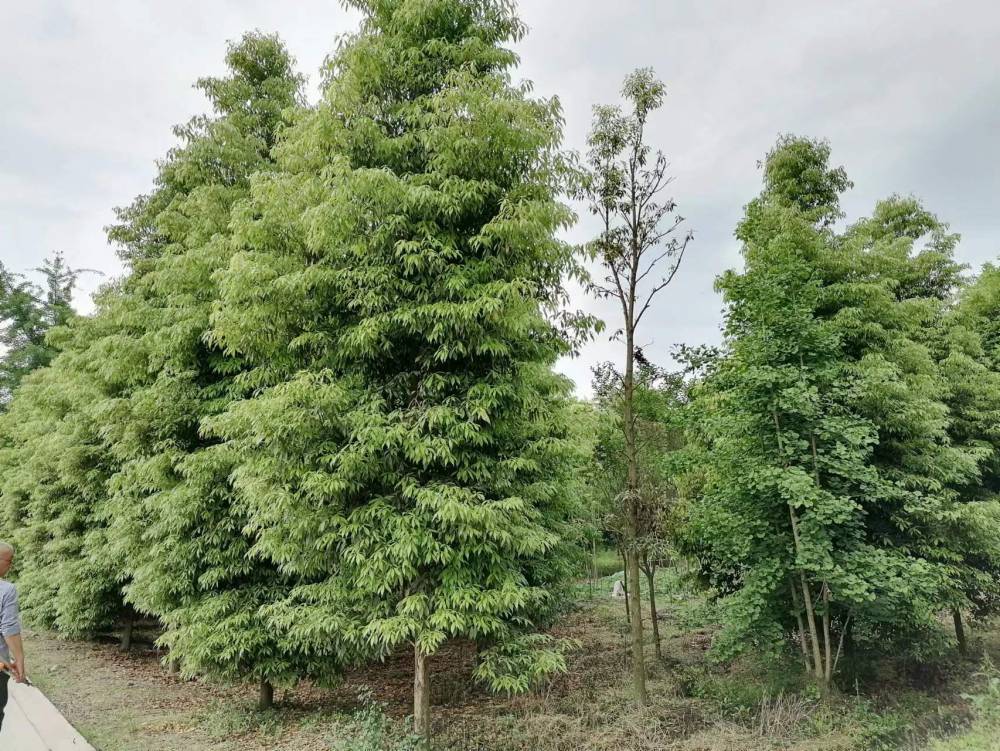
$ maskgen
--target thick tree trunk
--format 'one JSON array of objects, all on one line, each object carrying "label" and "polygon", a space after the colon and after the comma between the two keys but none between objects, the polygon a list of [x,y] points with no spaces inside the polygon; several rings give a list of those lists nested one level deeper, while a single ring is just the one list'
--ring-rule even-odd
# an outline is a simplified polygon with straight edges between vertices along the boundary
[{"label": "thick tree trunk", "polygon": [[134,626],[134,616],[130,615],[124,626],[120,639],[120,649],[125,652],[130,652],[133,646]]},{"label": "thick tree trunk", "polygon": [[431,735],[431,726],[430,681],[428,656],[424,654],[418,645],[414,645],[414,732],[422,739],[425,746],[429,746]]},{"label": "thick tree trunk", "polygon": [[650,566],[646,571],[649,590],[649,600],[654,647],[655,655],[658,660],[662,659],[662,653],[658,623],[658,617],[655,598],[655,589],[654,585],[655,575],[655,570]]},{"label": "thick tree trunk", "polygon": [[964,657],[968,656],[968,644],[961,611],[955,607],[952,611],[954,626],[960,654]]},{"label": "thick tree trunk", "polygon": [[261,679],[259,686],[259,691],[258,710],[263,711],[272,709],[274,705],[274,688],[272,683],[266,679]]}]

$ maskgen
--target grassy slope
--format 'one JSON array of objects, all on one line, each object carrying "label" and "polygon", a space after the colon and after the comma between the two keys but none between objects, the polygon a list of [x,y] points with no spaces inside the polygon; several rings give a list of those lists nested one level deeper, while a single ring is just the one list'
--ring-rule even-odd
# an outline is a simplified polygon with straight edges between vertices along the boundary
[{"label": "grassy slope", "polygon": [[[435,731],[439,747],[467,751],[615,751],[632,749],[636,751],[866,751],[880,749],[974,751],[995,749],[1000,723],[1000,688],[990,695],[986,676],[974,677],[975,664],[955,661],[919,666],[887,661],[864,671],[852,694],[822,703],[813,693],[792,656],[743,661],[724,667],[712,666],[705,657],[714,631],[712,607],[684,590],[673,572],[662,572],[658,584],[665,660],[650,663],[651,706],[639,712],[629,702],[625,656],[626,628],[622,601],[608,598],[614,574],[593,585],[580,585],[580,608],[554,628],[555,634],[579,639],[582,648],[572,656],[568,673],[532,695],[510,699],[489,695],[468,679],[475,659],[471,645],[453,644],[434,660]],[[409,656],[351,675],[340,690],[322,690],[306,685],[279,694],[280,709],[263,715],[253,711],[253,690],[182,681],[165,673],[150,650],[125,657],[113,647],[63,641],[37,633],[28,639],[34,679],[100,751],[236,751],[320,751],[371,751],[408,748],[403,727],[409,710],[410,662]],[[972,715],[979,719],[967,733],[928,747],[925,737],[962,728]],[[978,634],[987,650],[1000,655],[1000,634]],[[978,691],[978,700],[962,698],[962,690]]]}]

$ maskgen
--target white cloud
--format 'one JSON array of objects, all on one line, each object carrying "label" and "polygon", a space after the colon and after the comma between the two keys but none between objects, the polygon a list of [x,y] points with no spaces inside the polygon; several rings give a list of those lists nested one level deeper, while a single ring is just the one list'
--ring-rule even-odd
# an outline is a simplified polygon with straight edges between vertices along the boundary
[{"label": "white cloud", "polygon": [[[567,145],[582,149],[593,103],[617,101],[619,82],[633,67],[651,65],[668,84],[669,99],[654,121],[650,139],[672,159],[677,200],[697,238],[689,260],[642,333],[649,357],[663,361],[673,342],[717,340],[721,306],[711,286],[717,273],[740,262],[732,231],[743,205],[759,188],[755,164],[782,131],[828,138],[857,186],[844,203],[851,217],[869,209],[873,201],[892,192],[915,193],[965,236],[959,257],[976,266],[1000,253],[994,198],[1000,193],[1000,64],[1000,6],[989,1],[865,0],[670,3],[659,0],[522,0],[521,9],[532,33],[519,47],[524,62],[518,76],[534,80],[539,95],[559,95],[567,116]],[[315,86],[318,68],[340,34],[355,27],[356,17],[331,0],[275,3],[264,0],[175,0],[163,2],[41,0],[0,5],[0,144],[0,259],[14,268],[28,269],[53,250],[63,250],[73,264],[115,274],[121,269],[102,232],[113,209],[149,187],[157,160],[174,141],[169,127],[205,109],[193,80],[222,71],[225,42],[252,28],[280,32]],[[592,362],[619,355],[620,345],[601,340],[588,347],[583,357],[564,366],[585,391]],[[572,237],[584,239],[593,228],[584,218]],[[580,299],[589,310],[613,311],[602,303]]]}]

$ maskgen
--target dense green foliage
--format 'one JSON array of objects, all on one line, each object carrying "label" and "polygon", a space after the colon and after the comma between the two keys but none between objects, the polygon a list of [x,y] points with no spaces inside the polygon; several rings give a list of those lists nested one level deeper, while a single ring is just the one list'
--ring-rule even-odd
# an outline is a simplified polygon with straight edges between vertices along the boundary
[{"label": "dense green foliage", "polygon": [[[262,610],[286,595],[294,581],[251,553],[256,537],[244,531],[248,524],[247,511],[237,502],[229,479],[236,462],[230,449],[202,432],[203,423],[246,394],[237,376],[245,367],[240,357],[227,354],[207,342],[211,314],[219,294],[216,279],[239,248],[230,230],[231,211],[250,199],[251,175],[273,169],[270,152],[284,123],[281,114],[299,105],[300,80],[284,47],[273,37],[254,34],[231,46],[227,56],[230,76],[198,82],[215,108],[215,119],[197,118],[178,132],[185,142],[163,163],[154,193],[137,201],[144,213],[123,212],[124,223],[110,231],[113,238],[141,238],[125,246],[136,268],[120,295],[103,313],[119,324],[107,347],[131,353],[132,379],[128,389],[109,402],[106,441],[119,469],[111,480],[103,515],[109,527],[107,557],[118,564],[128,599],[139,611],[157,616],[165,628],[160,640],[183,673],[258,679],[265,682],[286,681],[316,672],[314,665],[335,668],[295,648],[284,649]],[[145,236],[142,226],[148,221],[157,228],[154,236]]]},{"label": "dense green foliage", "polygon": [[837,196],[848,183],[842,169],[829,169],[827,145],[791,138],[781,141],[765,163],[765,191],[750,204],[736,235],[744,242],[745,271],[723,275],[718,283],[726,298],[727,351],[701,389],[696,410],[709,464],[706,485],[688,531],[728,602],[728,632],[716,646],[724,654],[755,644],[776,644],[785,633],[796,631],[808,666],[829,683],[845,638],[886,648],[891,642],[916,652],[930,647],[941,609],[966,609],[972,598],[987,599],[995,585],[997,505],[987,494],[971,504],[984,466],[995,459],[996,381],[975,334],[951,308],[951,298],[962,279],[952,254],[957,238],[914,200],[894,197],[877,205],[873,215],[837,234],[832,223],[840,216]]},{"label": "dense green foliage", "polygon": [[68,329],[51,334],[62,352],[51,366],[36,371],[25,379],[8,411],[0,417],[0,485],[3,524],[18,551],[18,570],[22,607],[32,622],[53,627],[72,635],[95,633],[113,627],[124,609],[116,576],[99,557],[107,541],[95,510],[103,498],[112,467],[99,435],[104,421],[99,408],[103,393],[86,355],[81,353],[101,328],[95,319],[79,319]]},{"label": "dense green foliage", "polygon": [[[224,278],[212,338],[229,353],[244,353],[254,368],[240,379],[256,391],[210,421],[211,429],[239,453],[234,482],[258,540],[255,551],[308,581],[271,612],[278,629],[308,649],[382,654],[412,644],[419,662],[453,636],[504,646],[551,613],[553,588],[567,577],[565,545],[574,504],[565,489],[573,448],[566,435],[567,383],[551,371],[556,358],[570,350],[570,339],[547,316],[557,311],[563,276],[574,269],[571,249],[555,236],[573,217],[557,200],[561,119],[557,102],[532,99],[508,79],[515,55],[501,46],[523,32],[505,2],[358,2],[367,20],[330,62],[328,87],[318,108],[302,117],[277,149],[280,172],[255,177],[251,202],[233,216],[234,235],[241,248]],[[524,686],[487,672],[488,658],[480,672],[504,689]]]},{"label": "dense green foliage", "polygon": [[[252,32],[228,47],[226,75],[198,81],[213,111],[174,129],[179,142],[159,164],[152,190],[119,211],[107,234],[129,269],[98,294],[93,316],[74,316],[69,301],[78,275],[58,257],[46,264],[44,290],[0,266],[0,536],[15,542],[21,602],[30,621],[72,635],[97,635],[146,617],[157,624],[160,645],[184,675],[259,682],[264,706],[278,684],[334,680],[345,668],[412,653],[415,729],[428,736],[433,658],[451,642],[475,644],[475,677],[500,692],[524,692],[566,668],[569,642],[548,635],[598,539],[615,545],[625,561],[633,693],[647,701],[641,591],[645,585],[659,660],[656,568],[685,555],[719,605],[715,657],[793,649],[825,694],[846,654],[885,652],[922,657],[948,648],[940,620],[951,618],[964,653],[964,622],[1000,612],[1000,268],[988,264],[972,279],[955,259],[959,237],[914,198],[893,195],[847,226],[839,202],[851,183],[823,141],[783,136],[763,163],[763,186],[736,229],[744,265],[717,278],[726,309],[722,348],[683,348],[684,373],[666,373],[636,345],[640,322],[677,272],[689,240],[667,188],[667,160],[644,140],[647,119],[662,104],[665,87],[645,68],[625,79],[627,108],[597,107],[583,171],[563,152],[560,104],[512,81],[523,27],[510,0],[349,0],[364,19],[325,64],[321,101],[306,105],[292,59],[277,37]],[[567,279],[620,303],[624,363],[597,367],[592,402],[575,402],[555,366],[602,323],[568,308]],[[605,278],[591,285],[563,234],[576,218],[562,198],[572,184],[603,227],[588,249]]]}]

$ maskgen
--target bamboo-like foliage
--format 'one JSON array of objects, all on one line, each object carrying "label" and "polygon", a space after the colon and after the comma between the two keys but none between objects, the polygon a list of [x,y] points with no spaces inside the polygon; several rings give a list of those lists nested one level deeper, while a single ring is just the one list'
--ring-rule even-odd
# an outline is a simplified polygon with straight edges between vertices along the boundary
[{"label": "bamboo-like foliage", "polygon": [[331,61],[322,103],[298,121],[277,149],[280,171],[254,178],[251,201],[233,216],[234,237],[240,248],[221,280],[221,303],[213,318],[212,342],[254,365],[239,381],[255,391],[209,421],[210,429],[236,454],[235,485],[256,541],[253,552],[305,580],[270,613],[275,628],[304,649],[383,654],[407,647],[415,654],[414,713],[417,732],[428,735],[433,655],[452,637],[474,638],[484,650],[478,674],[501,690],[523,690],[539,675],[564,665],[558,650],[520,638],[547,620],[569,566],[567,548],[575,500],[566,492],[573,448],[566,423],[568,383],[551,370],[556,358],[570,351],[573,331],[587,326],[589,319],[557,318],[564,276],[576,270],[572,249],[556,236],[574,217],[556,198],[563,179],[560,145],[562,118],[557,100],[532,99],[526,86],[512,86],[508,72],[517,59],[505,46],[524,32],[508,3],[495,0],[367,0],[353,3],[366,14],[361,32],[345,42]]}]

